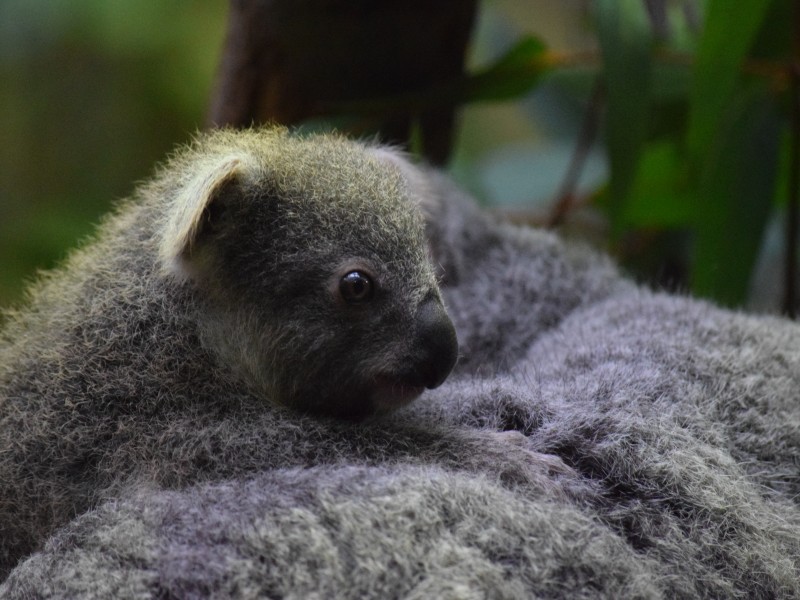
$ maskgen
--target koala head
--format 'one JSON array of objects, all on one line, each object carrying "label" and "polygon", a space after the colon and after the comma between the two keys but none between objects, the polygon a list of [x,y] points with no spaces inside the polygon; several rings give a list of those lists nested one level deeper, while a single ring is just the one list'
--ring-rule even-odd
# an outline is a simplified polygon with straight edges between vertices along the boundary
[{"label": "koala head", "polygon": [[279,129],[246,132],[219,132],[200,142],[184,160],[182,180],[170,203],[160,243],[160,261],[167,276],[195,291],[203,306],[198,318],[202,341],[258,394],[268,400],[306,411],[351,418],[387,411],[414,400],[424,389],[441,385],[457,360],[456,330],[444,308],[427,253],[424,226],[412,189],[395,163],[405,160],[390,150],[371,148],[334,136],[295,137]]}]

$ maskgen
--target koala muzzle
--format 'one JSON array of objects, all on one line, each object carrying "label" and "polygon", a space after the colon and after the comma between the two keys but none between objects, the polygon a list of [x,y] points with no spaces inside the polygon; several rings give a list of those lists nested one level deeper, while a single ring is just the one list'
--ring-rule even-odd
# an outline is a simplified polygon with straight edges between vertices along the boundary
[{"label": "koala muzzle", "polygon": [[435,388],[442,384],[453,368],[457,360],[458,354],[458,345],[455,328],[438,297],[432,297],[427,299],[419,306],[415,321],[415,356],[412,379],[416,383],[429,389]]}]

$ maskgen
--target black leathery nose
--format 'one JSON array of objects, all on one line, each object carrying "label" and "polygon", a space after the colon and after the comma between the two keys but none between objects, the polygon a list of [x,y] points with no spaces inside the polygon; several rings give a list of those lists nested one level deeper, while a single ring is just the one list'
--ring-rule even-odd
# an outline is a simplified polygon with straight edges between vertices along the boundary
[{"label": "black leathery nose", "polygon": [[421,384],[430,390],[442,384],[452,370],[456,363],[458,355],[458,344],[455,328],[438,297],[432,297],[425,300],[418,308],[415,321],[416,328],[415,346],[419,354],[415,370]]}]

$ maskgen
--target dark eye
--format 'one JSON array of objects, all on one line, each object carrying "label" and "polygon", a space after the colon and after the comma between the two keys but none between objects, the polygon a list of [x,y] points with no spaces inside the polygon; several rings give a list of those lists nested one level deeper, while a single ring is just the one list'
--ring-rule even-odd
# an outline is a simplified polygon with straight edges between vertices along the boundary
[{"label": "dark eye", "polygon": [[339,285],[339,291],[342,297],[347,303],[354,304],[365,303],[372,299],[374,288],[371,278],[363,272],[357,271],[350,271],[341,278]]}]

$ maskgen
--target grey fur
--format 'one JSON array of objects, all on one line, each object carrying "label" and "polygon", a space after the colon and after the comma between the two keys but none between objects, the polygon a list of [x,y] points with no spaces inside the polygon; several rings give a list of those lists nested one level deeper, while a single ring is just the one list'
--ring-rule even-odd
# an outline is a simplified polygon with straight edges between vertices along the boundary
[{"label": "grey fur", "polygon": [[467,477],[433,468],[342,467],[271,471],[250,479],[197,487],[186,493],[141,491],[80,518],[48,542],[47,548],[15,571],[5,586],[10,597],[38,596],[57,599],[66,591],[73,597],[112,598],[419,598],[523,598],[532,596],[557,597],[569,592],[573,598],[594,598],[603,591],[594,582],[615,580],[614,591],[625,593],[625,598],[652,597],[658,593],[647,558],[638,556],[625,542],[568,504],[541,499],[536,505],[482,477]]},{"label": "grey fur", "polygon": [[[89,507],[105,487],[143,468],[141,436],[169,436],[179,415],[207,422],[223,421],[226,414],[270,411],[270,404],[286,405],[303,411],[353,417],[398,407],[444,379],[456,360],[455,330],[445,312],[429,260],[418,202],[396,168],[404,160],[389,150],[366,147],[335,136],[299,138],[276,128],[240,133],[223,131],[202,137],[172,158],[158,176],[102,224],[95,239],[32,288],[29,306],[6,317],[0,347],[0,564],[2,574],[57,526]],[[371,277],[374,296],[368,303],[352,304],[342,294],[339,281],[348,271]],[[305,444],[275,453],[293,464],[306,464],[308,454],[338,458],[336,450]],[[158,438],[159,453],[178,457],[192,446],[179,436],[172,442]],[[217,470],[215,456],[205,468],[198,456],[184,474]],[[236,465],[245,470],[264,465],[260,450]],[[329,434],[325,425],[309,427],[323,437]],[[181,469],[171,469],[171,477],[183,478]],[[287,421],[290,430],[300,423]]]},{"label": "grey fur", "polygon": [[[222,370],[203,378],[230,382],[222,394],[201,390],[179,402],[115,416],[113,426],[93,420],[78,431],[106,432],[89,480],[79,492],[43,486],[39,494],[67,515],[108,499],[51,537],[43,549],[18,566],[0,587],[0,597],[165,597],[648,598],[795,598],[800,594],[800,329],[789,321],[731,313],[696,300],[653,293],[622,279],[604,257],[565,245],[551,235],[501,223],[479,210],[437,173],[418,170],[393,155],[411,193],[423,203],[434,261],[445,283],[442,293],[458,332],[462,357],[447,382],[391,416],[358,425],[304,416],[266,404],[235,386]],[[82,438],[41,436],[39,446],[52,460],[67,457]],[[191,370],[192,354],[174,364]]]}]

